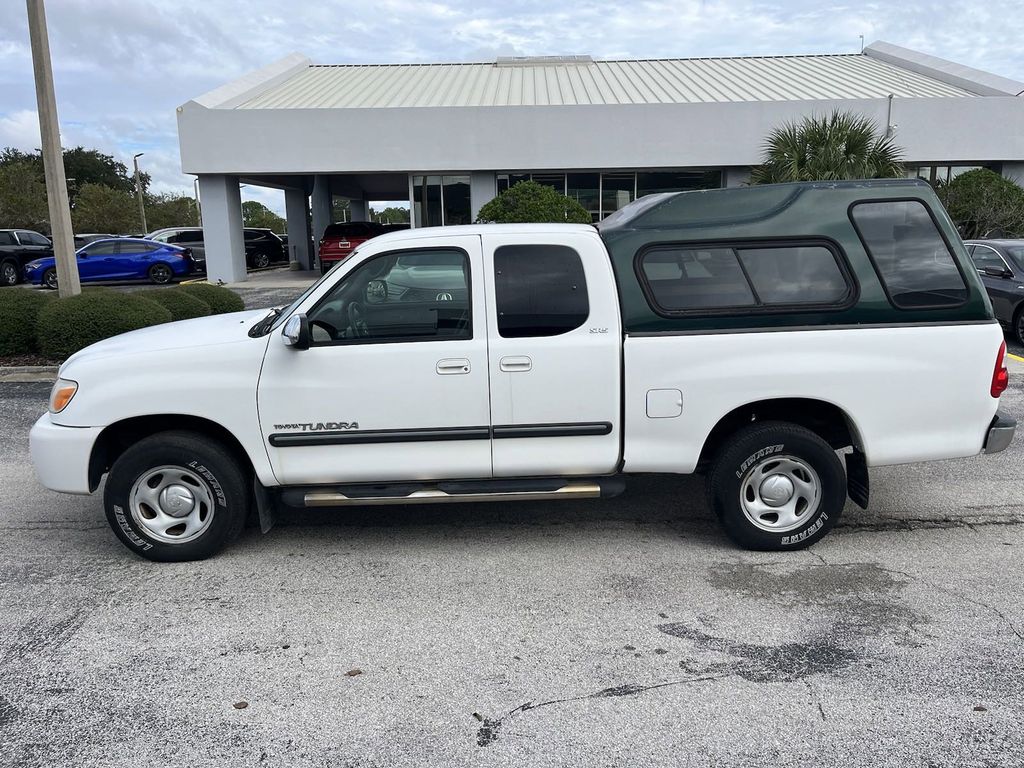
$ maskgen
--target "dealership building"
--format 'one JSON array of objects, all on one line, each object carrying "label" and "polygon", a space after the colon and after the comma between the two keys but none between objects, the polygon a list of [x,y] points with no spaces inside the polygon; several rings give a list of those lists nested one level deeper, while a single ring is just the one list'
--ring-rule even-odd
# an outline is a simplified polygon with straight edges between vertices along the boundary
[{"label": "dealership building", "polygon": [[759,161],[766,134],[786,122],[839,109],[867,115],[901,147],[909,174],[935,182],[982,165],[1024,184],[1024,83],[879,41],[857,54],[675,59],[597,60],[587,56],[513,57],[474,63],[367,65],[323,65],[295,53],[194,99],[177,108],[182,171],[198,175],[209,278],[232,282],[246,279],[240,185],[264,186],[284,190],[291,259],[312,268],[316,242],[331,219],[333,198],[347,198],[352,220],[366,219],[371,201],[409,200],[415,227],[470,223],[482,205],[513,183],[531,178],[577,199],[597,221],[639,196],[656,192],[741,185]]}]

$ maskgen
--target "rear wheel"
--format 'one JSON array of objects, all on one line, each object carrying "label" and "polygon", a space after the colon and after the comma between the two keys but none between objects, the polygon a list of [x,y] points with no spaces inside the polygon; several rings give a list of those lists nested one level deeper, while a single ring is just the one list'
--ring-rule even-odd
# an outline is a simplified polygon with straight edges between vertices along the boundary
[{"label": "rear wheel", "polygon": [[261,251],[255,251],[251,257],[251,263],[253,268],[260,269],[267,267],[269,265],[270,261],[269,255]]},{"label": "rear wheel", "polygon": [[0,284],[7,286],[12,286],[17,284],[21,280],[17,263],[10,261],[5,261],[0,266]]},{"label": "rear wheel", "polygon": [[1019,343],[1024,344],[1024,304],[1023,302],[1017,310],[1014,320],[1013,331],[1014,329],[1014,336]]},{"label": "rear wheel", "polygon": [[158,263],[151,266],[148,271],[149,280],[153,283],[158,284],[166,284],[170,282],[173,277],[173,272],[167,264],[162,263]]},{"label": "rear wheel", "polygon": [[42,285],[47,288],[54,289],[58,288],[56,271],[52,268],[45,271],[42,277]]},{"label": "rear wheel", "polygon": [[743,547],[755,550],[788,550],[804,548],[820,539],[833,527],[843,508],[846,497],[846,480],[843,466],[834,450],[816,434],[802,427],[784,422],[765,422],[748,426],[736,433],[720,452],[714,463],[708,482],[709,502],[730,538]]},{"label": "rear wheel", "polygon": [[130,549],[145,558],[157,561],[183,561],[203,559],[214,555],[242,531],[248,508],[246,485],[239,464],[221,445],[198,434],[185,432],[165,432],[144,439],[134,444],[117,459],[110,471],[104,491],[104,501],[108,522],[119,539]]}]

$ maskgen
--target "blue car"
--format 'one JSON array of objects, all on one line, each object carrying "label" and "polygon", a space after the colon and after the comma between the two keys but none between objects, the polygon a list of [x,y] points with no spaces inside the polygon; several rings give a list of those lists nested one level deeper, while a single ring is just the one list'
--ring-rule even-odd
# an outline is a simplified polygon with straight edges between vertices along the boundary
[{"label": "blue car", "polygon": [[[143,239],[125,238],[115,238],[93,241],[76,252],[80,282],[139,280],[146,280],[158,284],[165,284],[177,277],[187,276],[192,270],[192,259],[189,249]],[[54,257],[44,257],[29,262],[25,267],[25,281],[49,288],[57,288],[57,277]]]}]

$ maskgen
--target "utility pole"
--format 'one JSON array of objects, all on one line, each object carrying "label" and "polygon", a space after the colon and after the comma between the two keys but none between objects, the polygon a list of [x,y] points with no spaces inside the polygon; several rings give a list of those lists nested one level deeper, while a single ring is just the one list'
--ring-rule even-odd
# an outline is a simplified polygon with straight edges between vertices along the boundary
[{"label": "utility pole", "polygon": [[48,207],[57,273],[58,293],[62,297],[78,295],[81,291],[73,238],[66,179],[61,145],[48,38],[43,0],[26,0],[32,53]]},{"label": "utility pole", "polygon": [[142,231],[143,236],[148,233],[144,207],[143,191],[141,183],[138,159],[146,153],[138,153],[133,156],[134,170],[134,177],[136,189],[136,194],[138,205]]}]

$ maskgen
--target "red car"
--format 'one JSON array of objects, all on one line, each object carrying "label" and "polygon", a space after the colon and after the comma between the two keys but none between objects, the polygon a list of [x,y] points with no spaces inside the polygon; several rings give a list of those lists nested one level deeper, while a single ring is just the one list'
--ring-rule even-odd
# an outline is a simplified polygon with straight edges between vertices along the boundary
[{"label": "red car", "polygon": [[373,222],[350,222],[331,224],[327,226],[319,243],[319,256],[321,272],[325,273],[338,263],[348,258],[358,245],[387,231],[384,225]]}]

